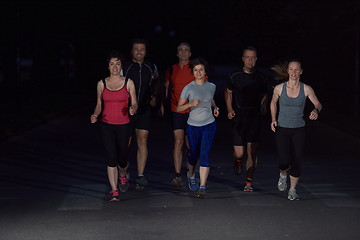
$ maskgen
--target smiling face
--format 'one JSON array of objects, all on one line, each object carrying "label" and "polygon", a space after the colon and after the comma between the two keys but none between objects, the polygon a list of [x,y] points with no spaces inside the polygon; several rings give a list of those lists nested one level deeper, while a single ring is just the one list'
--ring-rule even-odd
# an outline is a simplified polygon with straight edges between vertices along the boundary
[{"label": "smiling face", "polygon": [[196,80],[200,80],[205,79],[205,76],[206,74],[204,65],[200,64],[193,66],[193,74]]},{"label": "smiling face", "polygon": [[301,76],[302,72],[301,64],[298,62],[292,61],[294,62],[289,62],[287,71],[289,76],[289,80],[293,80],[296,81],[300,79],[300,74]]},{"label": "smiling face", "polygon": [[135,43],[132,48],[131,53],[133,61],[140,63],[142,63],[144,60],[146,53],[146,48],[145,44],[139,43]]},{"label": "smiling face", "polygon": [[109,64],[108,68],[110,72],[111,75],[119,75],[121,70],[122,64],[120,59],[118,58],[111,58],[109,62]]}]

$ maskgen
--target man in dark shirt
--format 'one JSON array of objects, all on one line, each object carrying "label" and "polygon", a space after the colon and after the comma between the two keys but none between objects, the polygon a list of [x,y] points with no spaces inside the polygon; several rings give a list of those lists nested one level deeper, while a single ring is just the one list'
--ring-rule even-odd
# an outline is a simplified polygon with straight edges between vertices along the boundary
[{"label": "man in dark shirt", "polygon": [[243,52],[242,60],[244,64],[242,69],[231,74],[225,92],[225,100],[228,113],[228,118],[232,121],[233,145],[234,150],[233,155],[235,159],[235,164],[234,168],[235,174],[240,175],[242,171],[242,164],[244,160],[247,154],[246,167],[246,181],[244,191],[253,191],[253,187],[252,182],[258,160],[256,152],[259,135],[261,111],[265,111],[265,104],[267,89],[266,77],[264,77],[256,71],[255,67],[257,59],[257,50],[253,47],[249,46],[244,49]]},{"label": "man in dark shirt", "polygon": [[126,78],[130,78],[134,82],[135,86],[138,108],[137,113],[131,119],[132,130],[135,130],[138,149],[137,152],[137,166],[138,176],[136,180],[136,189],[142,189],[149,183],[144,176],[144,171],[148,156],[148,138],[151,122],[151,107],[156,106],[156,99],[155,94],[154,81],[158,76],[156,65],[153,64],[145,59],[146,53],[146,40],[137,38],[139,39],[133,39],[131,53],[131,61],[125,63],[123,67],[123,74]]}]

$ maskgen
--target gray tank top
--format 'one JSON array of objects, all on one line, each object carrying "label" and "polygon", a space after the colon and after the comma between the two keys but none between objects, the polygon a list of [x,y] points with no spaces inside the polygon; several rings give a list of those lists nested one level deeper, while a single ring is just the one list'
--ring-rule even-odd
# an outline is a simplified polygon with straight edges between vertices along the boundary
[{"label": "gray tank top", "polygon": [[306,97],[304,91],[304,85],[301,81],[300,84],[300,89],[299,94],[298,96],[294,98],[288,97],[286,89],[286,83],[283,84],[282,92],[280,97],[279,104],[279,108],[278,123],[280,127],[289,128],[297,128],[305,126],[305,122],[303,118],[304,113],[303,113],[306,101]]}]

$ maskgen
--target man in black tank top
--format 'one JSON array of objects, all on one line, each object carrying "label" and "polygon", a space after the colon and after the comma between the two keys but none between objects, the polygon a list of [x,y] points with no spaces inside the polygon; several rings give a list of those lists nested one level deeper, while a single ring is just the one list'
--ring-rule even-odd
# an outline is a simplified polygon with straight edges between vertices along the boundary
[{"label": "man in black tank top", "polygon": [[253,191],[252,181],[257,163],[257,156],[256,152],[260,127],[260,121],[261,111],[265,109],[265,105],[267,89],[266,77],[256,71],[255,66],[257,59],[257,52],[255,48],[249,46],[244,49],[242,60],[244,64],[242,69],[231,74],[225,92],[225,100],[228,112],[228,118],[232,121],[233,145],[234,150],[233,155],[235,159],[234,170],[235,174],[240,175],[242,171],[242,165],[246,156],[247,156],[246,167],[246,181],[244,191]]}]

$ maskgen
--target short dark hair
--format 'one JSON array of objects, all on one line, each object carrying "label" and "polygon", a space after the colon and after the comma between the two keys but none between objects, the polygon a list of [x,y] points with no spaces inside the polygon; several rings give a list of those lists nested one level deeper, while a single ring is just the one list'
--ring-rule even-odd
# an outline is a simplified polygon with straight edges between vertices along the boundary
[{"label": "short dark hair", "polygon": [[117,50],[113,50],[115,49],[111,50],[110,51],[106,59],[107,63],[106,61],[107,65],[113,57],[114,58],[120,60],[123,65],[124,56]]},{"label": "short dark hair", "polygon": [[131,42],[131,49],[134,45],[135,44],[144,44],[147,49],[147,41],[143,38],[134,38]]},{"label": "short dark hair", "polygon": [[191,52],[191,47],[190,43],[186,42],[180,42],[177,47],[178,49],[180,46],[184,46],[182,45],[189,47],[189,48]]},{"label": "short dark hair", "polygon": [[249,45],[245,47],[244,47],[242,51],[242,55],[243,57],[244,53],[246,50],[255,51],[256,55],[257,53],[257,49],[254,47]]},{"label": "short dark hair", "polygon": [[203,65],[204,67],[205,73],[208,73],[209,68],[208,65],[207,61],[202,57],[198,57],[200,58],[196,58],[192,60],[191,59],[190,66],[192,73],[194,68],[197,65]]}]

